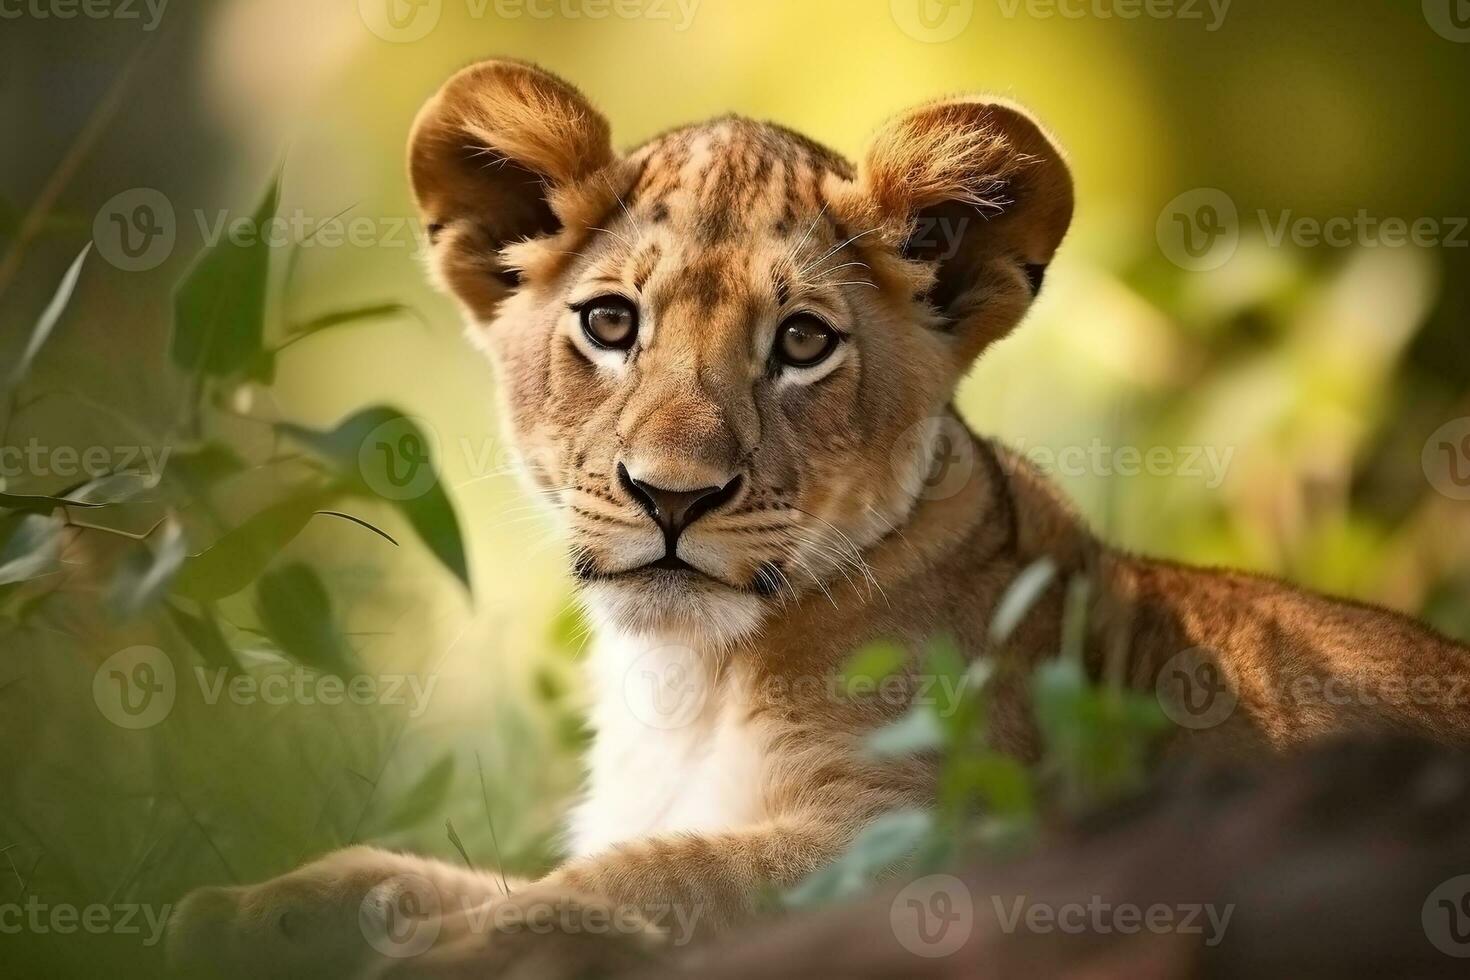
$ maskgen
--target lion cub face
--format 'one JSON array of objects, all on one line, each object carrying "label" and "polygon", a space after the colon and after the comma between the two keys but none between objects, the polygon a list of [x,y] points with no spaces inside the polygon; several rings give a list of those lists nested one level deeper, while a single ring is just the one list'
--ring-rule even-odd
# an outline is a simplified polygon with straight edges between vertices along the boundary
[{"label": "lion cub face", "polygon": [[923,483],[937,424],[961,374],[978,351],[1011,328],[1027,307],[1071,217],[1071,182],[1058,154],[1036,125],[1014,108],[981,102],[936,103],[898,118],[877,137],[859,169],[800,135],[735,117],[670,132],[621,157],[613,152],[607,122],[568,84],[530,65],[490,61],[456,74],[419,115],[409,152],[412,180],[432,241],[436,277],[456,295],[501,372],[508,424],[531,478],[567,518],[574,571],[600,612],[627,630],[682,630],[729,641],[756,627],[765,612],[842,574],[861,575],[860,551],[904,521]]}]

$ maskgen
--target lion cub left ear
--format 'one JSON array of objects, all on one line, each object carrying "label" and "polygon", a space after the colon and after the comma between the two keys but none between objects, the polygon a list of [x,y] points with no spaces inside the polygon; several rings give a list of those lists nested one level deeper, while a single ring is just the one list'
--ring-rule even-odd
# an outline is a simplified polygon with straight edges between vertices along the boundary
[{"label": "lion cub left ear", "polygon": [[1058,149],[1028,113],[1007,103],[958,99],[921,106],[894,119],[876,135],[860,167],[858,186],[877,222],[885,227],[903,257],[923,267],[918,294],[934,308],[937,326],[955,336],[964,363],[1015,327],[1040,289],[1046,271],[1071,222],[1074,201],[1071,175]]},{"label": "lion cub left ear", "polygon": [[469,67],[454,75],[419,112],[409,143],[409,171],[414,192],[430,239],[435,270],[440,280],[477,316],[487,320],[519,279],[503,260],[502,249],[516,242],[558,233],[566,222],[578,185],[615,162],[608,122],[574,86],[538,66],[517,61],[490,60]]}]

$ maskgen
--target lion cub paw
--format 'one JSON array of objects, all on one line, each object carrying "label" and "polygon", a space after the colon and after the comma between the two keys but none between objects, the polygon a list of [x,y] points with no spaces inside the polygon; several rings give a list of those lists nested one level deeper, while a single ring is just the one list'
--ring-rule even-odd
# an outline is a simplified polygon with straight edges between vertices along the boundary
[{"label": "lion cub paw", "polygon": [[373,980],[555,980],[614,974],[649,962],[666,944],[666,934],[636,911],[595,896],[549,885],[532,885],[445,923],[445,933],[456,934],[417,955],[399,957],[365,974]]},{"label": "lion cub paw", "polygon": [[507,896],[498,873],[467,870],[435,861],[368,847],[352,847],[279,877],[253,886],[200,888],[185,897],[170,920],[168,950],[170,964],[180,976],[220,978],[350,980],[385,962],[424,952],[446,938],[444,926],[467,910]]}]

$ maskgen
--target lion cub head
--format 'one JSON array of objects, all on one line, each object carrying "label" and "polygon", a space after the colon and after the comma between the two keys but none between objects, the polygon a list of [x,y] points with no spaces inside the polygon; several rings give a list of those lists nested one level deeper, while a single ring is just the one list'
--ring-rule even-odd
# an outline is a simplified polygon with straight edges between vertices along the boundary
[{"label": "lion cub head", "polygon": [[666,133],[623,155],[613,150],[608,122],[568,83],[529,64],[492,60],[458,72],[421,111],[411,138],[409,172],[430,237],[435,278],[454,294],[500,370],[508,426],[531,478],[569,523],[574,570],[597,613],[623,628],[641,631],[690,630],[729,641],[756,627],[766,612],[838,574],[866,547],[905,522],[932,458],[934,435],[959,379],[977,353],[1012,328],[1029,306],[1072,217],[1072,180],[1057,149],[1029,116],[1009,105],[965,98],[927,104],[896,118],[879,132],[856,168],[830,150],[780,127],[732,116]]}]

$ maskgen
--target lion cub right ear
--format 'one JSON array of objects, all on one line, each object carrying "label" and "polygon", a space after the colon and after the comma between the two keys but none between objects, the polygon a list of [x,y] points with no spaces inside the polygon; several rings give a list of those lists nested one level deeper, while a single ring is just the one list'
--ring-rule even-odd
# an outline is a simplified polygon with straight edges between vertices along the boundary
[{"label": "lion cub right ear", "polygon": [[434,269],[441,285],[451,290],[475,316],[485,321],[517,281],[517,274],[504,263],[500,250],[518,241],[558,233],[567,217],[568,193],[579,181],[615,162],[608,123],[575,87],[541,68],[521,62],[496,60],[479,63],[456,73],[420,111],[414,123],[409,148],[409,176],[432,247]]},{"label": "lion cub right ear", "polygon": [[1072,180],[1063,155],[1040,125],[1022,109],[1002,101],[962,98],[927,104],[899,115],[878,132],[862,162],[856,191],[865,198],[869,211],[853,220],[885,228],[902,256],[928,273],[919,297],[931,307],[937,326],[953,338],[956,363],[962,370],[990,344],[1012,330],[1030,306],[1071,221],[1074,201]]}]

